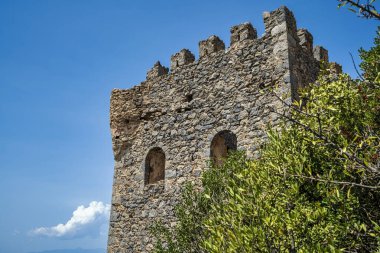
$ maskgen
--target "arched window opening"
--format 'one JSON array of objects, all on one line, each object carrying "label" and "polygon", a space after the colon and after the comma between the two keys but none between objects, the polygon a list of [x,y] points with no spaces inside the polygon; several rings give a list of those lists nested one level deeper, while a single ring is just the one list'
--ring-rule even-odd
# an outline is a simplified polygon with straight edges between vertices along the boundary
[{"label": "arched window opening", "polygon": [[150,150],[147,155],[145,161],[145,185],[155,183],[161,180],[164,180],[165,176],[165,154],[161,148],[157,147],[155,147]]},{"label": "arched window opening", "polygon": [[231,151],[236,151],[237,149],[237,139],[236,135],[232,132],[227,130],[225,130],[216,134],[213,139],[211,143],[210,152],[211,159],[215,165],[219,166],[223,165],[223,163],[225,159]]}]

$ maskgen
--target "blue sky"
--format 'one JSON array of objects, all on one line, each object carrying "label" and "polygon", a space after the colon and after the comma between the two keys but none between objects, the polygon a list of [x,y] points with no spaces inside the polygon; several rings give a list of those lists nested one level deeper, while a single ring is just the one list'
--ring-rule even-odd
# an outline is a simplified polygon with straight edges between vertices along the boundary
[{"label": "blue sky", "polygon": [[158,60],[168,67],[171,55],[186,47],[198,56],[197,42],[213,34],[217,35],[229,45],[229,27],[249,20],[257,28],[259,36],[264,32],[262,11],[275,9],[281,5],[287,5],[295,14],[299,28],[307,28],[314,36],[314,44],[320,44],[329,50],[331,60],[341,63],[345,72],[356,75],[348,52],[353,53],[357,61],[357,49],[362,46],[367,49],[372,43],[378,22],[360,19],[346,9],[338,10],[334,0],[315,0],[261,1],[257,0],[179,1],[73,0],[0,0],[0,202],[0,253],[23,253],[72,248],[71,253],[80,253],[80,249],[105,249],[107,237],[107,218],[111,196],[113,169],[113,159],[109,126],[109,103],[110,93],[113,88],[129,88],[145,79],[146,72]]}]

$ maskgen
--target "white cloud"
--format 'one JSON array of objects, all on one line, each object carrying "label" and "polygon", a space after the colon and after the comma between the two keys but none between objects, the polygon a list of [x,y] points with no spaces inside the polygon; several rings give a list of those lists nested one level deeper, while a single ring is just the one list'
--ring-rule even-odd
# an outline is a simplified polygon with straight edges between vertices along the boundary
[{"label": "white cloud", "polygon": [[68,238],[90,236],[98,236],[101,232],[103,226],[108,223],[108,221],[110,210],[110,204],[103,204],[102,202],[92,201],[87,208],[82,205],[78,207],[73,213],[71,218],[64,224],[59,224],[55,226],[49,227],[40,227],[33,230],[31,232],[32,235],[38,235],[51,237]]}]

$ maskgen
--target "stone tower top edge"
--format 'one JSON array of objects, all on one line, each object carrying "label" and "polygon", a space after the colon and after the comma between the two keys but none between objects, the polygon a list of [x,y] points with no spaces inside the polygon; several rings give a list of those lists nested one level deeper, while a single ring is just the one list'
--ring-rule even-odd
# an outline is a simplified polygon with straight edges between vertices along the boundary
[{"label": "stone tower top edge", "polygon": [[175,73],[179,69],[183,69],[193,64],[198,64],[205,58],[211,58],[223,53],[227,53],[232,50],[241,48],[260,40],[270,40],[280,35],[285,32],[292,37],[294,41],[307,51],[314,55],[315,60],[328,62],[328,50],[321,46],[313,46],[313,35],[305,28],[297,29],[296,21],[292,12],[286,6],[282,6],[277,9],[270,12],[263,12],[263,18],[265,29],[265,33],[260,37],[258,37],[256,28],[249,22],[246,22],[230,27],[230,46],[226,48],[225,43],[218,36],[212,35],[198,43],[199,49],[199,59],[197,60],[194,54],[188,49],[183,49],[178,52],[173,54],[170,59],[170,68],[161,65],[160,61],[157,61],[152,68],[147,71],[146,80],[128,89],[113,89],[117,92],[128,90],[132,93],[139,90],[138,86],[144,86],[145,82],[153,81],[158,78],[163,78]]}]

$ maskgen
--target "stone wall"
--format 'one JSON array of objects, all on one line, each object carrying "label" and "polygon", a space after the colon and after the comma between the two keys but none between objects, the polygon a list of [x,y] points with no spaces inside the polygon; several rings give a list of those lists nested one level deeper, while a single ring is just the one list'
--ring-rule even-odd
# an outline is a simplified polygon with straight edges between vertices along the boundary
[{"label": "stone wall", "polygon": [[[293,99],[297,99],[297,89],[315,80],[319,70],[319,61],[328,53],[318,48],[313,49],[312,35],[305,29],[297,30],[296,23],[292,13],[284,6],[270,13],[264,13],[265,33],[261,38],[257,38],[256,30],[248,22],[231,28],[231,45],[226,50],[224,42],[214,35],[199,43],[200,58],[196,61],[192,53],[185,48],[171,57],[170,71],[157,62],[147,75],[147,80],[129,90],[118,89],[112,90],[110,116],[113,147],[115,162],[112,204],[108,245],[108,252],[149,252],[152,248],[153,244],[148,228],[156,219],[161,219],[171,226],[175,226],[174,207],[180,193],[181,185],[187,181],[199,182],[201,172],[205,169],[210,158],[210,146],[213,139],[219,132],[227,130],[236,135],[238,150],[245,150],[250,157],[255,158],[260,145],[265,139],[265,129],[268,123],[274,125],[278,123],[278,117],[269,111],[268,106],[280,108],[281,104],[274,96],[268,94],[268,88],[278,86],[276,92],[290,95]],[[163,151],[165,160],[164,179],[151,184],[147,180],[147,156],[152,149]]]}]

